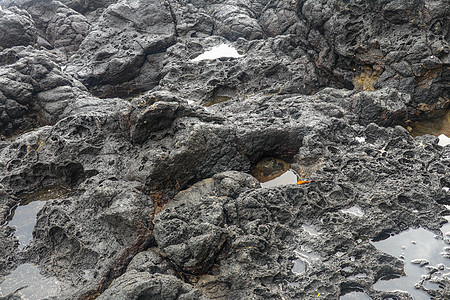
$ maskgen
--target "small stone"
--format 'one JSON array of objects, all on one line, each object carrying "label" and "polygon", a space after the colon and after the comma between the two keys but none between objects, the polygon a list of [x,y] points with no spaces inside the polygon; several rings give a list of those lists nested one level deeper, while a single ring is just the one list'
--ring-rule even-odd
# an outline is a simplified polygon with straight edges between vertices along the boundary
[{"label": "small stone", "polygon": [[428,269],[429,274],[433,274],[439,270],[437,267],[431,266],[426,266],[427,271]]},{"label": "small stone", "polygon": [[420,266],[421,267],[422,267],[429,264],[429,261],[425,259],[415,259],[410,262],[413,264],[419,264]]},{"label": "small stone", "polygon": [[427,274],[429,275],[421,275],[421,279],[423,280],[427,280],[431,279],[431,275]]}]

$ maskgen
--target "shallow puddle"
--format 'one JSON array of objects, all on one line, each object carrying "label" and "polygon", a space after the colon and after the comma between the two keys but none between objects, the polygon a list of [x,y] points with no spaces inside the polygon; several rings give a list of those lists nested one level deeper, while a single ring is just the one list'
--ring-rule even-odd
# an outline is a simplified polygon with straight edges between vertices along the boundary
[{"label": "shallow puddle", "polygon": [[21,205],[16,208],[13,214],[13,219],[6,224],[9,226],[16,228],[15,235],[19,241],[19,249],[21,249],[30,242],[32,238],[32,234],[34,227],[36,223],[36,218],[37,214],[41,208],[45,205],[45,201],[33,201],[26,205]]},{"label": "shallow puddle", "polygon": [[312,262],[317,260],[320,259],[320,255],[316,253],[304,251],[303,251],[298,250],[294,251],[298,258],[294,261],[294,265],[291,270],[292,270],[292,272],[297,274],[301,274],[305,273],[308,267]]},{"label": "shallow puddle", "polygon": [[341,209],[340,212],[341,212],[352,215],[359,217],[362,217],[364,215],[364,211],[357,205],[355,205],[351,207],[346,209]]},{"label": "shallow puddle", "polygon": [[192,60],[193,61],[210,60],[225,57],[239,58],[243,56],[238,53],[236,49],[230,46],[225,44],[221,44],[221,45],[216,46],[200,55]]},{"label": "shallow puddle", "polygon": [[287,171],[281,175],[271,180],[265,182],[261,182],[261,187],[265,188],[278,186],[290,184],[296,184],[298,179],[296,174],[291,170]]},{"label": "shallow puddle", "polygon": [[[447,136],[443,134],[442,134],[438,136],[439,140],[438,145],[443,146],[450,145],[450,138]],[[450,134],[449,135],[450,137]]]},{"label": "shallow puddle", "polygon": [[[450,238],[450,215],[448,216],[444,216],[444,218],[449,222],[445,224],[440,228],[440,229],[443,234],[444,238]],[[450,205],[443,205],[448,209],[446,210],[450,210]]]},{"label": "shallow puddle", "polygon": [[262,187],[265,188],[278,186],[290,184],[297,184],[298,177],[294,170],[290,169],[290,164],[278,158],[266,157],[258,162],[253,168],[251,173],[261,184]]},{"label": "shallow puddle", "polygon": [[316,228],[314,225],[310,225],[304,224],[302,225],[302,229],[306,231],[309,235],[314,236],[316,236],[320,234],[320,233]]},{"label": "shallow puddle", "polygon": [[367,274],[365,273],[358,273],[358,274],[347,277],[348,280],[357,280],[362,279],[367,277]]},{"label": "shallow puddle", "polygon": [[306,261],[305,261],[302,259],[296,259],[294,262],[294,266],[292,268],[292,272],[296,274],[303,274],[306,270]]},{"label": "shallow puddle", "polygon": [[410,130],[412,136],[416,137],[421,135],[428,134],[434,135],[439,137],[439,145],[444,146],[450,144],[450,110],[447,110],[442,117],[422,121],[414,123],[411,127]]},{"label": "shallow puddle", "polygon": [[[379,280],[373,285],[374,289],[382,291],[403,291],[408,293],[416,299],[430,299],[430,296],[424,291],[415,288],[416,284],[423,280],[422,275],[429,275],[428,267],[432,266],[438,270],[431,276],[436,278],[438,277],[447,276],[450,271],[450,260],[446,258],[447,254],[444,248],[448,247],[442,239],[436,237],[434,233],[428,230],[421,228],[416,229],[411,229],[390,237],[385,240],[377,242],[371,242],[377,249],[405,261],[404,262],[404,271],[408,275],[389,280]],[[425,286],[436,290],[437,286],[430,282],[426,282]]]},{"label": "shallow puddle", "polygon": [[3,224],[16,228],[15,234],[19,241],[19,249],[23,249],[28,244],[32,238],[32,234],[36,221],[37,214],[45,204],[47,200],[62,198],[71,192],[71,190],[64,186],[60,185],[56,185],[52,186],[45,186],[31,193],[26,193],[21,195],[21,204],[11,209],[10,220]]},{"label": "shallow puddle", "polygon": [[47,298],[56,296],[60,291],[61,282],[53,277],[45,277],[40,274],[39,270],[35,265],[26,263],[19,266],[9,275],[5,279],[4,281],[0,283],[0,296],[5,296],[20,289],[21,290],[17,293],[22,295],[24,299],[34,300]]},{"label": "shallow puddle", "polygon": [[340,300],[372,300],[372,298],[368,296],[368,295],[363,292],[351,292],[339,297]]}]

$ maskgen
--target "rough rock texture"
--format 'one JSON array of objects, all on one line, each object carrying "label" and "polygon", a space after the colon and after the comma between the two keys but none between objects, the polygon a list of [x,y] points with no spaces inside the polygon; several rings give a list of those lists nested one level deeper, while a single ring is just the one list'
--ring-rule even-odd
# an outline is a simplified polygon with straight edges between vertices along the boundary
[{"label": "rough rock texture", "polygon": [[200,290],[196,289],[173,276],[157,274],[152,274],[145,272],[130,271],[120,277],[114,281],[109,289],[97,299],[156,299],[160,300],[167,299],[194,300],[198,299],[202,300],[207,299]]},{"label": "rough rock texture", "polygon": [[[102,1],[6,0],[0,2],[0,283],[21,263],[35,263],[44,275],[56,276],[62,285],[57,299],[311,299],[334,299],[353,291],[363,291],[374,299],[409,299],[405,293],[377,291],[372,285],[381,278],[404,275],[404,262],[374,248],[373,242],[410,228],[425,227],[449,244],[439,230],[450,212],[444,205],[450,205],[450,146],[440,147],[435,136],[412,137],[403,126],[428,114],[448,109],[450,85],[450,4],[444,0],[384,1],[331,0],[181,1],[106,0]],[[301,179],[314,181],[262,189],[251,173],[252,166],[268,156],[286,160]],[[37,216],[32,241],[22,249],[9,222],[18,206],[34,200],[47,201]],[[234,47],[240,56],[194,61],[201,54],[222,43]],[[437,299],[448,299],[450,284],[437,270],[440,287],[428,290],[428,279],[416,286]],[[362,217],[341,210],[353,207],[362,210]],[[0,299],[21,299],[20,290]],[[318,234],[307,231],[313,225]]]},{"label": "rough rock texture", "polygon": [[[86,17],[67,7],[59,1],[40,0],[42,1],[29,1],[22,5],[31,15],[36,24],[42,33],[41,39],[43,39],[43,43],[48,42],[52,48],[60,50],[65,54],[69,55],[76,51],[83,40],[88,33],[90,25]],[[44,44],[44,48],[49,47]]]},{"label": "rough rock texture", "polygon": [[[170,12],[164,4],[158,1],[149,2],[145,1],[120,1],[111,5],[105,10],[90,32],[80,46],[80,50],[70,59],[67,71],[71,73],[92,89],[95,94],[106,95],[117,95],[116,85],[119,85],[119,94],[129,94],[151,89],[158,84],[161,68],[160,64],[166,50],[175,40],[175,33],[174,22]],[[120,88],[121,83],[125,88]]]},{"label": "rough rock texture", "polygon": [[[19,46],[3,50],[0,54],[0,134],[8,136],[15,132],[29,129],[37,126],[56,122],[63,112],[69,102],[69,94],[76,90],[80,93],[85,90],[83,85],[62,71],[56,56],[41,50],[36,50],[30,47]],[[53,94],[54,89],[58,91],[57,95]]]},{"label": "rough rock texture", "polygon": [[30,15],[24,10],[19,9],[13,6],[11,9],[0,10],[0,45],[1,49],[22,45],[33,45],[36,41],[37,38],[36,33],[36,29],[33,21]]}]

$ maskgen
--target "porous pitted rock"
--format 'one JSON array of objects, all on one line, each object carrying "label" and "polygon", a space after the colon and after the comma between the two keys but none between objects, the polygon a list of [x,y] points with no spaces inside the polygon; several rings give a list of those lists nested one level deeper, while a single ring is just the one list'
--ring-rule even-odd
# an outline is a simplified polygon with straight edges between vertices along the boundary
[{"label": "porous pitted rock", "polygon": [[0,274],[0,280],[3,281],[5,276],[9,274],[17,265],[17,261],[18,259],[15,253],[15,250],[18,246],[18,240],[13,236],[14,229],[10,227],[4,226],[0,226],[0,255],[1,253],[0,262],[1,271]]},{"label": "porous pitted rock", "polygon": [[[6,276],[20,263],[36,263],[43,274],[56,276],[62,285],[57,299],[139,299],[311,299],[321,297],[335,299],[352,291],[363,291],[372,298],[408,299],[405,293],[376,291],[373,286],[380,278],[404,275],[403,261],[377,250],[371,243],[407,229],[421,227],[430,229],[446,241],[439,230],[449,212],[443,205],[450,205],[450,146],[440,147],[435,136],[412,138],[403,127],[395,126],[428,110],[449,108],[449,5],[447,0],[375,1],[341,0],[226,0],[169,0],[165,1],[121,0],[82,1],[78,0],[2,0],[0,18],[16,25],[3,34],[8,45],[0,53],[0,276]],[[262,189],[249,172],[264,157],[284,159],[304,183]],[[8,223],[18,205],[32,200],[47,201],[37,218],[32,241],[21,250]],[[223,44],[236,49],[237,55],[200,60],[201,54]],[[447,296],[449,287],[438,267],[428,266],[443,288],[425,291],[431,296]],[[347,208],[357,209],[357,214],[346,213]],[[425,290],[426,277],[418,288]]]},{"label": "porous pitted rock", "polygon": [[13,5],[16,5],[22,9],[26,10],[36,27],[35,39],[32,44],[49,50],[54,49],[52,52],[58,54],[62,59],[66,60],[73,52],[77,50],[80,44],[87,34],[89,30],[90,26],[89,22],[86,17],[68,7],[59,1],[51,0],[16,0],[12,1],[4,1],[7,6],[11,9],[18,9]]},{"label": "porous pitted rock", "polygon": [[[193,255],[188,252],[202,245],[202,254],[217,250],[217,243],[200,243],[190,246],[193,233],[203,235],[204,229],[214,227],[221,232],[225,231],[228,239],[218,254],[214,274],[196,284],[212,298],[217,297],[217,288],[226,286],[226,297],[237,298],[253,297],[259,299],[275,298],[281,295],[287,299],[305,299],[317,296],[318,291],[326,297],[336,298],[356,287],[363,289],[374,298],[389,294],[373,290],[372,284],[386,274],[402,274],[403,263],[376,250],[367,237],[378,239],[387,232],[397,233],[410,227],[424,226],[437,231],[442,220],[435,217],[441,209],[439,204],[448,202],[448,193],[442,189],[443,170],[430,176],[430,169],[426,166],[448,164],[448,160],[442,161],[439,155],[441,148],[434,143],[422,149],[424,140],[414,140],[404,128],[385,129],[374,124],[364,127],[355,125],[351,126],[335,118],[332,124],[305,136],[296,160],[300,162],[309,156],[319,166],[311,176],[316,181],[307,185],[290,185],[262,190],[246,179],[247,174],[234,173],[220,174],[196,184],[188,190],[181,192],[155,218],[155,237],[158,244],[172,262],[188,272],[192,263],[204,262],[204,256]],[[235,192],[233,197],[218,197],[217,188],[223,184],[218,178],[234,181],[234,186],[246,187]],[[357,205],[364,211],[364,217],[348,214],[340,210]],[[295,262],[306,264],[306,269],[300,274],[291,272]],[[364,273],[368,276],[356,283],[345,278],[358,273]],[[315,226],[320,233],[315,237],[301,226],[305,224]],[[344,274],[332,270],[342,270],[348,267],[353,271]],[[203,271],[210,272],[210,265],[203,265]],[[305,255],[309,256],[308,262],[300,261]],[[367,139],[370,143],[357,139],[361,137]],[[411,171],[418,176],[410,177]]]},{"label": "porous pitted rock", "polygon": [[[53,274],[64,277],[66,282],[70,282],[73,286],[82,286],[86,289],[95,289],[100,279],[108,273],[124,267],[119,264],[127,264],[128,257],[124,257],[124,252],[129,251],[131,256],[136,252],[143,249],[148,241],[141,239],[142,235],[146,235],[149,225],[149,215],[153,215],[153,210],[151,198],[141,193],[137,188],[140,184],[133,182],[126,182],[118,183],[115,178],[107,179],[92,177],[79,187],[78,191],[86,191],[67,195],[61,199],[48,201],[46,205],[39,213],[34,231],[34,238],[36,242],[27,249],[25,256],[40,263],[48,274]],[[82,276],[73,271],[77,269],[84,269]],[[77,221],[81,219],[85,221],[81,224]]]},{"label": "porous pitted rock", "polygon": [[375,123],[384,127],[397,125],[405,123],[408,114],[407,105],[411,102],[411,98],[409,94],[404,94],[392,89],[382,89],[371,93],[367,92],[361,92],[352,96],[351,110],[358,116],[360,124],[367,125],[371,123]]},{"label": "porous pitted rock", "polygon": [[237,1],[233,3],[214,4],[209,7],[212,11],[211,15],[214,21],[214,31],[215,35],[222,36],[230,40],[236,40],[241,37],[248,40],[259,39],[263,37],[263,31],[256,18],[256,17],[248,5],[245,1]]},{"label": "porous pitted rock", "polygon": [[198,290],[187,284],[178,278],[179,274],[171,268],[173,265],[164,257],[159,249],[154,248],[139,253],[133,258],[127,268],[127,272],[114,281],[111,285],[100,297],[100,299],[136,299],[139,297],[147,297],[153,299],[206,299],[204,295]]},{"label": "porous pitted rock", "polygon": [[156,273],[177,276],[177,274],[172,268],[169,262],[157,248],[153,248],[145,251],[140,252],[133,257],[129,264],[127,268],[127,272],[133,271],[143,272],[147,272],[152,274]]},{"label": "porous pitted rock", "polygon": [[[141,183],[124,180],[117,175],[123,168],[123,162],[116,153],[127,150],[126,143],[119,146],[128,136],[122,129],[121,117],[128,111],[119,105],[112,109],[116,115],[98,111],[107,108],[102,106],[96,108],[90,105],[91,112],[79,112],[60,121],[53,127],[49,126],[24,134],[2,149],[0,163],[2,184],[10,189],[12,195],[20,195],[22,199],[44,200],[48,201],[37,217],[37,221],[34,231],[34,243],[27,246],[21,255],[26,259],[41,264],[46,273],[64,277],[69,286],[60,295],[82,294],[95,289],[105,275],[125,268],[134,254],[148,246],[150,241],[149,232],[151,217],[154,213],[152,198],[139,191]],[[85,288],[73,290],[70,285]],[[80,268],[84,270],[81,277],[79,272]]]},{"label": "porous pitted rock", "polygon": [[[253,188],[258,187],[258,182],[249,175],[243,176],[231,172],[218,174],[215,180],[205,180],[197,183],[188,189],[178,194],[155,218],[154,236],[158,245],[167,255],[171,261],[184,270],[193,273],[204,272],[212,265],[227,239],[228,233],[224,227],[225,221],[225,215],[222,207],[228,193],[236,195],[247,187]],[[236,175],[242,182],[235,180]]]},{"label": "porous pitted rock", "polygon": [[[383,87],[393,87],[400,91],[411,95],[413,104],[423,103],[436,103],[439,97],[448,99],[448,74],[450,65],[448,59],[450,49],[449,40],[450,28],[441,24],[448,24],[450,8],[446,1],[419,0],[415,1],[372,1],[368,2],[350,1],[309,1],[304,7],[305,17],[322,22],[326,19],[321,28],[327,41],[332,45],[337,57],[334,67],[334,74],[341,74],[349,81],[353,81],[355,87],[366,90]],[[333,7],[331,13],[326,9],[321,13],[316,13],[321,7]]]},{"label": "porous pitted rock", "polygon": [[72,9],[83,14],[88,14],[88,17],[90,12],[94,12],[98,9],[103,9],[116,2],[118,1],[116,0],[61,0],[60,2],[64,3],[66,5]]},{"label": "porous pitted rock", "polygon": [[[317,291],[335,298],[346,291],[347,278],[334,271],[351,264],[357,270],[368,274],[366,279],[358,284],[372,296],[385,295],[372,289],[372,283],[385,274],[402,274],[402,263],[376,250],[365,237],[375,238],[388,232],[398,232],[411,226],[424,226],[437,231],[442,220],[436,217],[441,209],[439,203],[448,203],[445,175],[448,170],[448,158],[443,158],[435,140],[413,139],[403,128],[385,129],[374,124],[358,125],[359,116],[347,109],[361,93],[329,89],[312,96],[256,95],[243,100],[231,100],[206,109],[186,102],[169,93],[146,94],[129,105],[119,102],[114,114],[100,105],[67,117],[50,126],[25,134],[2,148],[2,182],[16,195],[34,191],[41,185],[65,186],[73,192],[49,202],[39,214],[33,241],[23,255],[40,263],[47,272],[64,278],[78,286],[78,290],[68,289],[62,292],[87,295],[108,278],[107,274],[122,274],[132,253],[153,242],[146,235],[152,227],[153,204],[159,205],[158,188],[165,188],[171,193],[189,186],[191,182],[231,169],[249,171],[250,165],[268,153],[279,155],[297,153],[293,167],[300,173],[309,166],[309,178],[317,180],[307,185],[294,185],[261,190],[254,178],[244,173],[230,172],[218,174],[180,193],[156,215],[154,232],[155,243],[167,257],[169,263],[153,255],[149,267],[137,268],[136,263],[105,292],[108,296],[125,284],[133,286],[128,297],[133,297],[165,273],[191,272],[202,275],[196,285],[212,298],[215,292],[235,298],[250,297],[265,298],[283,296],[291,299],[317,296]],[[291,273],[294,259],[299,255],[296,251],[313,251],[323,258],[308,265],[306,276]],[[362,220],[339,211],[356,204],[368,215]],[[159,126],[151,123],[167,113],[164,108],[177,105],[172,120]],[[321,233],[320,238],[312,238],[302,229],[303,224],[315,225]],[[142,124],[141,130],[148,132],[135,139],[136,129],[132,124]],[[80,267],[89,270],[81,278],[76,274]],[[130,274],[137,271],[142,272],[137,283]],[[295,282],[303,288],[298,289],[293,285],[282,285],[286,282]],[[56,264],[64,254],[64,265]],[[140,232],[133,226],[142,223]],[[376,121],[381,117],[375,113],[372,117]],[[354,263],[350,256],[359,257]]]},{"label": "porous pitted rock", "polygon": [[164,76],[160,82],[161,86],[190,100],[207,104],[215,103],[218,99],[243,98],[262,92],[270,94],[277,93],[307,93],[318,88],[321,84],[319,75],[313,62],[307,53],[295,46],[302,44],[301,38],[293,36],[281,36],[265,40],[247,41],[243,39],[238,40],[236,44],[243,57],[239,58],[225,58],[197,61],[191,59],[219,44],[229,44],[225,39],[217,37],[202,39],[192,38],[186,41],[182,41],[168,49],[162,72]]},{"label": "porous pitted rock", "polygon": [[13,234],[14,230],[10,227],[4,226],[11,217],[12,214],[17,205],[17,199],[13,196],[6,190],[2,184],[0,184],[0,280],[3,281],[4,277],[12,271],[17,265],[17,257],[15,249],[18,247],[18,241]]}]

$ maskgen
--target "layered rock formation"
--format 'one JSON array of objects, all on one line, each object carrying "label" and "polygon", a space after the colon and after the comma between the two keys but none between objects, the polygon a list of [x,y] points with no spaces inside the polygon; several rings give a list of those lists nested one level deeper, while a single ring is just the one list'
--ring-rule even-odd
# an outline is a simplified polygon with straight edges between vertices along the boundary
[{"label": "layered rock formation", "polygon": [[[44,275],[57,277],[62,283],[56,299],[313,299],[334,299],[353,291],[363,291],[374,299],[409,299],[406,293],[377,291],[372,285],[381,278],[403,275],[404,262],[376,249],[371,242],[413,227],[425,227],[444,239],[439,230],[449,212],[444,205],[450,205],[450,146],[440,147],[433,136],[412,137],[405,126],[419,119],[448,108],[450,101],[450,5],[446,0],[383,1],[332,0],[218,1],[175,1],[111,0],[105,1],[1,0],[0,6],[0,281],[22,263],[35,263]],[[250,174],[252,166],[267,156],[291,160],[293,169],[311,183],[265,188]],[[9,222],[17,206],[33,200],[47,201],[38,214],[32,241],[21,250]],[[240,57],[193,60],[204,52],[223,43],[236,48]],[[450,283],[442,276],[437,278],[439,288],[428,288],[429,277],[417,287],[440,300],[449,296]],[[341,210],[357,206],[364,216],[348,214]],[[20,290],[4,296],[0,299],[20,299]],[[296,263],[303,256],[310,256],[300,272]],[[314,226],[319,234],[311,234],[304,226]]]}]

